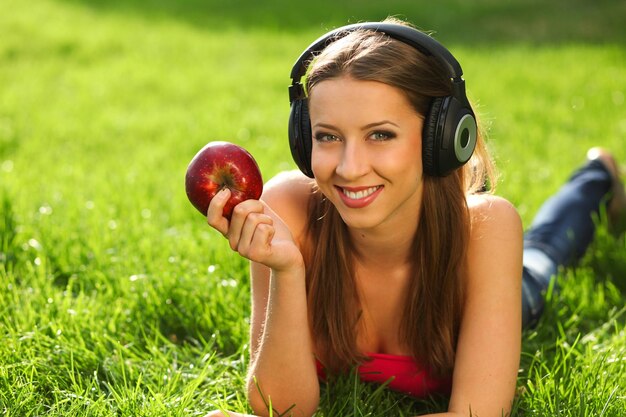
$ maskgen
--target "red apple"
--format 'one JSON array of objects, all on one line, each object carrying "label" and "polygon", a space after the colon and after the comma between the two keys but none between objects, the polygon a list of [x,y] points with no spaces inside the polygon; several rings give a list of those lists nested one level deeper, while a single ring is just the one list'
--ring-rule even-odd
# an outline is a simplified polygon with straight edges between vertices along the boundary
[{"label": "red apple", "polygon": [[192,159],[187,169],[185,181],[186,192],[188,198],[195,208],[199,210],[203,215],[207,214],[209,204],[213,197],[223,188],[230,189],[231,195],[223,210],[223,216],[230,220],[233,208],[241,202],[250,199],[259,199],[262,193],[263,181],[258,165],[250,153],[241,147],[232,143],[221,141],[213,141],[204,146]]}]

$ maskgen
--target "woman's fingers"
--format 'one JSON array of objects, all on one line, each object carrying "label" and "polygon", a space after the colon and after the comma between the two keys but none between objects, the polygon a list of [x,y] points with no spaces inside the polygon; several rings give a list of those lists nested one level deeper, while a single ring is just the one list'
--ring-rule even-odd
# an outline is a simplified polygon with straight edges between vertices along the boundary
[{"label": "woman's fingers", "polygon": [[256,213],[263,213],[263,206],[261,202],[257,200],[247,200],[241,203],[240,203],[234,208],[226,237],[228,238],[231,249],[238,251],[239,243],[241,239],[244,226],[250,217],[251,214]]},{"label": "woman's fingers", "polygon": [[223,215],[223,210],[225,205],[230,197],[231,193],[228,188],[224,188],[218,192],[210,202],[207,213],[207,223],[212,227],[219,231],[222,234],[226,236],[229,229],[229,222]]},{"label": "woman's fingers", "polygon": [[[261,263],[269,267],[284,268],[301,261],[301,255],[287,227],[276,214],[260,200],[247,200],[235,206],[230,221],[223,217],[223,208],[231,194],[230,190],[222,190],[214,197],[209,206],[207,217],[207,222],[226,237],[232,250],[237,252],[244,257],[252,261]],[[274,247],[278,244],[278,249]]]},{"label": "woman's fingers", "polygon": [[273,234],[273,222],[272,218],[262,213],[253,212],[248,214],[242,228],[236,250],[244,256],[251,255],[251,248],[263,249],[260,245],[268,246],[270,241],[263,240],[258,236],[262,235],[265,236],[269,233]]},{"label": "woman's fingers", "polygon": [[235,251],[240,251],[241,247],[245,252],[250,245],[256,228],[260,224],[272,225],[273,221],[268,215],[263,214],[264,206],[259,200],[247,200],[235,206],[230,221],[223,216],[223,211],[224,207],[231,195],[230,189],[224,188],[217,193],[210,203],[207,213],[207,223],[221,233],[228,239],[230,247]]}]

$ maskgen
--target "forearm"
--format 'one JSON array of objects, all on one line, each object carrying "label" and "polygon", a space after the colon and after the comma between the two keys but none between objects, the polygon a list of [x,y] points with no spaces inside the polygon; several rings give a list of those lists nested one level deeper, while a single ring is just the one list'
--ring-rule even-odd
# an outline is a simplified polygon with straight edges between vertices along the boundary
[{"label": "forearm", "polygon": [[[256,413],[263,414],[268,412],[266,405],[271,400],[273,408],[281,413],[295,404],[295,408],[305,415],[311,415],[317,407],[319,399],[319,388],[313,355],[313,347],[308,324],[304,268],[299,268],[293,271],[285,272],[272,271],[267,309],[264,327],[257,351],[253,353],[248,379],[248,392],[250,404]],[[265,397],[262,398],[259,387]]]}]

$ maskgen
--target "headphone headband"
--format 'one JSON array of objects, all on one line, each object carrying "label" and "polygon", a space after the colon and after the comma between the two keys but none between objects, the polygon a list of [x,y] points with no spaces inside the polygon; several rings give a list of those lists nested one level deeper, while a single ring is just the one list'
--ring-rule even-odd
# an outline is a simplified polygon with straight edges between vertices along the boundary
[{"label": "headphone headband", "polygon": [[306,73],[309,61],[315,54],[321,51],[334,41],[352,32],[359,30],[370,30],[382,33],[409,45],[427,55],[432,56],[441,64],[451,80],[453,88],[453,96],[465,99],[465,91],[462,68],[454,56],[439,42],[426,34],[408,26],[390,23],[372,22],[367,22],[344,26],[327,33],[316,40],[302,53],[296,61],[291,71],[292,84],[289,90],[290,103],[297,99],[305,98],[304,89],[299,81]]}]

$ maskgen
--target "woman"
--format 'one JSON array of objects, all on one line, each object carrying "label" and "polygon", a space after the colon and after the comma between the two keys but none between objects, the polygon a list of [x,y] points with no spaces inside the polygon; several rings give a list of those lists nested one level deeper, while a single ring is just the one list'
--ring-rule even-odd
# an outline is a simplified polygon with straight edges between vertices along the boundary
[{"label": "woman", "polygon": [[[587,164],[541,212],[532,230],[523,238],[520,218],[511,203],[485,192],[486,184],[494,184],[490,160],[464,93],[459,65],[447,51],[405,31],[418,32],[396,21],[337,30],[313,44],[296,65],[308,66],[305,88],[292,84],[291,150],[302,172],[282,173],[268,182],[261,201],[249,200],[236,206],[230,223],[221,214],[230,192],[222,189],[208,208],[207,222],[229,240],[231,248],[251,261],[252,308],[248,392],[250,405],[256,414],[268,415],[267,399],[279,414],[292,407],[294,415],[313,415],[319,403],[319,380],[357,366],[362,380],[382,383],[393,377],[389,387],[418,397],[441,392],[451,395],[447,416],[501,416],[511,409],[519,363],[522,325],[532,325],[541,314],[542,294],[559,265],[565,265],[583,250],[594,232],[591,217],[610,190],[624,196],[613,159],[606,151],[595,150]],[[562,211],[579,213],[574,221],[576,241],[569,240],[571,225]],[[439,139],[438,128],[449,130],[447,116],[455,119],[452,130]],[[450,165],[440,154],[444,148],[455,150]],[[459,115],[441,115],[444,109]],[[589,187],[596,192],[580,194]]]}]

